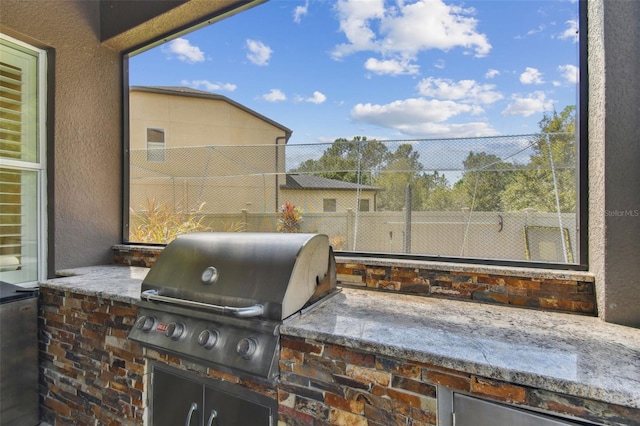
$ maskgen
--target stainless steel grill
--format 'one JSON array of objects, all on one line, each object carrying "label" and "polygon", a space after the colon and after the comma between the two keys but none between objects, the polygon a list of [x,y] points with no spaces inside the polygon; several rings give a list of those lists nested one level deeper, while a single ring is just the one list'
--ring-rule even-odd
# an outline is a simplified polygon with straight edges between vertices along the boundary
[{"label": "stainless steel grill", "polygon": [[142,284],[139,314],[129,338],[149,347],[234,372],[241,372],[269,379],[278,377],[279,339],[279,326],[283,320],[337,292],[335,260],[326,235],[313,234],[223,233],[194,233],[180,236],[164,249]]}]

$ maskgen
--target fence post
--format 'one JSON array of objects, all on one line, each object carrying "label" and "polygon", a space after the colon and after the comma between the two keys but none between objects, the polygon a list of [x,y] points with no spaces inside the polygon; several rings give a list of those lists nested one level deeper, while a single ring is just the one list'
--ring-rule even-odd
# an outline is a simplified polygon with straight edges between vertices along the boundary
[{"label": "fence post", "polygon": [[248,224],[247,213],[247,209],[241,209],[241,219],[244,226],[244,229],[248,231]]},{"label": "fence post", "polygon": [[405,222],[404,239],[403,243],[404,253],[411,253],[411,212],[412,196],[411,185],[407,183],[405,193]]},{"label": "fence post", "polygon": [[354,251],[355,249],[356,248],[352,246],[352,241],[355,241],[355,237],[352,233],[354,229],[354,223],[355,221],[354,216],[354,212],[352,208],[348,208],[347,211],[347,219],[346,223],[347,231],[347,235],[348,241],[347,246],[350,250]]}]

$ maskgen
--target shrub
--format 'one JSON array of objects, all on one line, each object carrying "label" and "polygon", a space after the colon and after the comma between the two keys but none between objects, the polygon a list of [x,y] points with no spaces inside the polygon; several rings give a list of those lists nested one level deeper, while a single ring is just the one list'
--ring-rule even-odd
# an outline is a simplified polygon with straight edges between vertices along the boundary
[{"label": "shrub", "polygon": [[302,218],[302,213],[301,209],[296,207],[292,204],[290,202],[286,202],[280,209],[280,216],[276,228],[278,232],[289,233],[296,233],[300,232],[303,219]]},{"label": "shrub", "polygon": [[147,206],[138,213],[131,208],[131,224],[129,234],[131,242],[158,243],[168,243],[173,240],[179,235],[191,232],[204,231],[211,230],[203,224],[204,216],[201,211],[205,203],[203,203],[196,209],[185,213],[178,207],[170,206],[166,203],[158,203],[155,199],[147,200]]}]

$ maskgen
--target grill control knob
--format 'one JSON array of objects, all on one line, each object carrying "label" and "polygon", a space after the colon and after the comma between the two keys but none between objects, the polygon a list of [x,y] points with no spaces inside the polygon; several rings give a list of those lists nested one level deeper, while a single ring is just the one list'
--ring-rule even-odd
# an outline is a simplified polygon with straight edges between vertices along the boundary
[{"label": "grill control knob", "polygon": [[151,330],[153,327],[155,323],[155,318],[151,316],[147,316],[143,315],[136,320],[135,327],[143,332],[147,332]]},{"label": "grill control knob", "polygon": [[184,334],[185,328],[184,324],[177,322],[173,322],[169,324],[168,325],[166,329],[165,334],[165,335],[173,340],[179,340],[182,336]]},{"label": "grill control knob", "polygon": [[255,338],[250,337],[248,338],[244,338],[239,341],[236,348],[237,352],[240,356],[245,359],[249,359],[253,356],[256,351],[258,347],[258,343]]},{"label": "grill control knob", "polygon": [[199,345],[203,346],[204,348],[209,349],[213,348],[216,344],[219,338],[219,332],[216,330],[210,331],[212,330],[203,330],[199,335],[197,340]]}]

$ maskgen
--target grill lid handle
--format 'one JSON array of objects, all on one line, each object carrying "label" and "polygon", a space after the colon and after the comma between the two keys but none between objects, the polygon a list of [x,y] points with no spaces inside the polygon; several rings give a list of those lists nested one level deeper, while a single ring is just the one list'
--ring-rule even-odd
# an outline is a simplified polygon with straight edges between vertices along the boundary
[{"label": "grill lid handle", "polygon": [[141,296],[142,299],[150,302],[154,301],[180,305],[193,308],[202,309],[225,314],[230,314],[239,317],[257,317],[264,314],[264,306],[260,304],[256,304],[248,307],[236,307],[217,305],[182,299],[165,296],[159,294],[158,290],[152,289],[142,291]]}]

